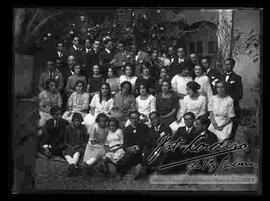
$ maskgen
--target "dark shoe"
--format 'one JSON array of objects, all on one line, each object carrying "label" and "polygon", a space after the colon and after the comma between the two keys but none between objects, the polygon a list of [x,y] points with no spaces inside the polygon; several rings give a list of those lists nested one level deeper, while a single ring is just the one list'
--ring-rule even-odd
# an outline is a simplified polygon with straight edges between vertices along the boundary
[{"label": "dark shoe", "polygon": [[72,177],[73,176],[74,176],[76,172],[75,166],[76,165],[73,164],[69,165],[68,170],[68,176]]}]

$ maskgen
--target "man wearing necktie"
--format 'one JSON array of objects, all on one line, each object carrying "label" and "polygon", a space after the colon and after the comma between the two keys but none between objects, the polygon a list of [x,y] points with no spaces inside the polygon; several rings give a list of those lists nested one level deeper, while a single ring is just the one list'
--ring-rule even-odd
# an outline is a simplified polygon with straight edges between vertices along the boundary
[{"label": "man wearing necktie", "polygon": [[147,160],[150,155],[158,145],[157,141],[162,137],[167,136],[171,136],[172,134],[171,128],[160,123],[159,117],[158,113],[155,111],[149,114],[149,118],[151,122],[152,127],[148,129],[148,131],[146,135],[144,152],[143,161],[142,165],[143,165],[142,173],[144,174],[146,173],[147,174],[151,173],[156,169],[158,165],[162,163],[166,153],[162,152],[158,155],[157,156],[155,160],[154,160],[149,164],[148,165]]},{"label": "man wearing necktie", "polygon": [[177,56],[175,57],[173,62],[170,67],[170,76],[172,77],[176,75],[177,74],[181,73],[181,72],[183,68],[183,66],[185,66],[189,65],[186,58],[185,57],[185,53],[184,48],[180,47],[181,48],[178,48],[177,52]]},{"label": "man wearing necktie", "polygon": [[90,39],[85,39],[85,46],[81,54],[82,64],[81,75],[86,76],[84,77],[88,77],[90,74],[91,69],[90,62],[90,54],[91,46]]},{"label": "man wearing necktie", "polygon": [[82,51],[80,47],[79,46],[79,37],[74,37],[73,41],[72,42],[72,46],[69,48],[68,53],[70,55],[76,56],[75,57],[76,61],[80,63],[82,63]]},{"label": "man wearing necktie", "polygon": [[228,95],[230,95],[234,102],[234,107],[235,115],[236,115],[233,119],[233,125],[232,132],[229,138],[229,140],[234,140],[234,139],[238,125],[240,121],[240,110],[239,102],[242,98],[243,96],[243,92],[242,79],[240,75],[236,74],[233,70],[233,69],[235,65],[235,60],[231,58],[227,58],[226,60],[225,58],[225,74],[222,75],[220,79],[224,81],[227,85],[227,91]]}]

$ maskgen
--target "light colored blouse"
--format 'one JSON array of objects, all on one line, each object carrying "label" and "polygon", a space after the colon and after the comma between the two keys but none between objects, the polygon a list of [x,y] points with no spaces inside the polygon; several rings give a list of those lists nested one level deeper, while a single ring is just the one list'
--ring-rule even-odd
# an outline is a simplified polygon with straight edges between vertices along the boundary
[{"label": "light colored blouse", "polygon": [[156,99],[153,95],[149,95],[147,99],[143,100],[142,101],[141,96],[138,96],[136,99],[136,107],[139,113],[141,113],[147,116],[148,117],[151,112],[156,111]]},{"label": "light colored blouse", "polygon": [[131,78],[126,76],[127,75],[121,75],[119,79],[120,83],[120,84],[125,81],[129,81],[131,83],[133,90],[135,89],[135,85],[137,78],[137,76],[132,76]]},{"label": "light colored blouse", "polygon": [[105,113],[107,115],[109,113],[113,106],[113,99],[111,98],[108,100],[107,101],[103,100],[100,103],[100,99],[99,94],[95,94],[97,95],[94,95],[91,101],[90,106],[93,110],[94,112],[94,117],[98,117],[96,116],[101,113]]},{"label": "light colored blouse", "polygon": [[120,89],[120,79],[117,77],[113,78],[109,78],[106,80],[106,84],[107,82],[110,86],[112,94],[113,93],[115,93],[119,91]]},{"label": "light colored blouse", "polygon": [[187,94],[186,86],[188,82],[192,81],[192,77],[188,76],[187,77],[181,76],[177,74],[177,75],[174,76],[171,81],[172,88],[175,92],[183,94]]},{"label": "light colored blouse", "polygon": [[198,91],[203,95],[207,96],[208,100],[213,96],[212,90],[209,78],[207,75],[202,75],[199,77],[195,77],[194,81],[198,83],[198,85],[199,83],[201,87],[200,88]]},{"label": "light colored blouse", "polygon": [[51,108],[56,105],[60,107],[62,106],[62,100],[61,96],[59,92],[53,93],[49,92],[51,91],[43,90],[45,91],[40,92],[39,97],[39,105],[42,109],[45,112],[49,113]]},{"label": "light colored blouse", "polygon": [[107,137],[106,142],[105,144],[109,146],[109,148],[111,148],[117,145],[122,145],[123,143],[123,133],[122,129],[118,128],[115,132],[113,132],[109,130],[108,133]]},{"label": "light colored blouse", "polygon": [[78,111],[80,112],[84,110],[87,110],[89,105],[89,95],[88,93],[78,94],[77,92],[73,92],[69,98],[68,101],[68,107],[72,107],[72,111]]},{"label": "light colored blouse", "polygon": [[207,104],[206,101],[206,97],[201,95],[195,100],[191,99],[189,95],[186,95],[183,100],[183,102],[181,106],[180,112],[180,116],[183,117],[184,114],[188,112],[193,112],[196,118],[200,116],[205,114],[206,112],[206,108]]},{"label": "light colored blouse", "polygon": [[234,108],[233,103],[233,99],[229,96],[227,96],[223,98],[218,97],[218,95],[214,95],[210,100],[208,104],[208,108],[209,112],[212,111],[214,116],[217,116],[225,118],[231,118],[235,116]]}]

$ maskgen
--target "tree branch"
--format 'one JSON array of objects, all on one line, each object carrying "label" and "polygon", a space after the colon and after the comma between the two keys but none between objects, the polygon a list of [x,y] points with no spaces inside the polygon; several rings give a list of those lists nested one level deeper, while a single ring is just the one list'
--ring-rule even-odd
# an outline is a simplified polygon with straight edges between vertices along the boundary
[{"label": "tree branch", "polygon": [[36,11],[34,15],[28,24],[26,30],[26,34],[29,34],[30,32],[31,27],[36,18],[40,12],[40,9],[36,9]]}]

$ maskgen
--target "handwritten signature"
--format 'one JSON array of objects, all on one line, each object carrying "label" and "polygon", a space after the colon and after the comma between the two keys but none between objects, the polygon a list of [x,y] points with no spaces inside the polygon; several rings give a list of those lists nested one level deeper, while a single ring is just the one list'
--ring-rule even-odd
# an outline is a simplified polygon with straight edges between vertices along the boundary
[{"label": "handwritten signature", "polygon": [[[158,146],[154,149],[147,159],[147,163],[150,164],[163,152],[167,152],[171,151],[174,152],[178,148],[182,149],[182,152],[185,154],[189,152],[192,153],[196,153],[204,151],[208,153],[197,155],[197,156],[163,165],[159,166],[159,169],[162,170],[174,167],[185,164],[188,164],[186,168],[187,170],[198,169],[204,170],[207,166],[209,168],[209,172],[216,174],[220,173],[223,169],[241,166],[252,167],[258,167],[254,162],[244,162],[230,163],[231,157],[229,153],[235,152],[247,149],[248,146],[246,142],[239,144],[235,142],[230,141],[226,139],[221,142],[218,142],[211,145],[206,144],[201,140],[207,137],[204,133],[203,135],[200,135],[193,139],[191,143],[185,146],[185,140],[180,137],[176,140],[172,141],[172,137],[168,135],[161,136],[157,141]],[[220,163],[215,159],[219,155],[227,155],[223,157]],[[201,160],[203,161],[201,166]]]}]

